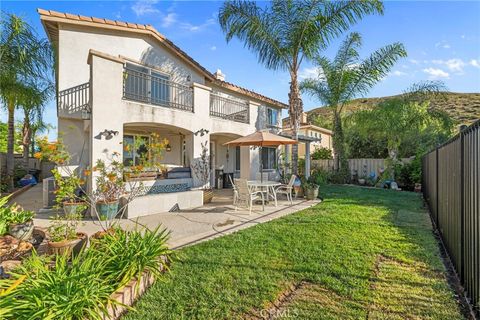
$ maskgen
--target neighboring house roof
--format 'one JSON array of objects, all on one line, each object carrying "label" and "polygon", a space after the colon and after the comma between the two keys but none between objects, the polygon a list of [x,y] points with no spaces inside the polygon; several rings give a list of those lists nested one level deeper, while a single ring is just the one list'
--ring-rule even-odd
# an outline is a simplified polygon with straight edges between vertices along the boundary
[{"label": "neighboring house roof", "polygon": [[281,108],[287,108],[287,105],[279,101],[270,98],[250,90],[241,87],[228,82],[216,79],[214,75],[154,28],[154,26],[141,24],[110,20],[102,18],[90,17],[75,14],[63,13],[51,10],[40,9],[36,9],[40,15],[40,18],[50,40],[53,42],[57,41],[58,35],[58,23],[65,23],[89,26],[121,31],[132,32],[149,35],[168,48],[180,58],[199,72],[209,81],[219,86],[235,92],[243,94],[255,99],[262,101]]},{"label": "neighboring house roof", "polygon": [[[308,129],[313,130],[327,134],[331,135],[334,133],[330,130],[325,128],[310,124],[306,124],[308,125],[301,125],[299,128],[300,130],[304,129]],[[290,132],[293,130],[289,127],[287,127],[282,129],[285,132]]]}]

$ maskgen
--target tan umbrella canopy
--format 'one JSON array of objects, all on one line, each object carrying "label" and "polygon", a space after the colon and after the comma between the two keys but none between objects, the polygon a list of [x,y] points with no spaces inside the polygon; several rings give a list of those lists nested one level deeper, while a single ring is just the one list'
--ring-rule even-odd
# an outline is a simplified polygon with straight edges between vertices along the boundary
[{"label": "tan umbrella canopy", "polygon": [[235,140],[226,143],[223,145],[234,146],[257,146],[261,147],[266,146],[275,146],[293,144],[297,144],[298,141],[280,136],[266,131],[258,131],[249,135],[235,139]]},{"label": "tan umbrella canopy", "polygon": [[[258,131],[251,134],[234,140],[226,143],[223,145],[234,146],[256,146],[260,147],[274,146],[294,144],[298,144],[298,141],[280,136],[266,131]],[[262,183],[263,181],[263,173],[262,175],[263,168],[263,164],[260,159],[260,173]]]}]

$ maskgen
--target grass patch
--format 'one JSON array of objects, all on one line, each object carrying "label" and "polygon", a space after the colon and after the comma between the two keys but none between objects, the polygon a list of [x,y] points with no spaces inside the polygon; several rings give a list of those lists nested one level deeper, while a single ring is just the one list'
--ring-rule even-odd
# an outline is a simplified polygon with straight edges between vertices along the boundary
[{"label": "grass patch", "polygon": [[[171,273],[151,288],[136,304],[137,311],[126,314],[125,319],[233,319],[262,317],[262,310],[269,310],[294,284],[296,288],[287,299],[277,304],[277,317],[282,318],[293,314],[302,319],[351,319],[371,317],[382,318],[462,319],[453,293],[447,284],[438,246],[431,232],[431,226],[419,194],[386,190],[339,186],[327,186],[321,191],[325,201],[315,207],[223,237],[179,250],[183,260],[175,264]],[[412,310],[412,303],[417,303],[419,310]],[[400,301],[411,303],[403,305]]]}]

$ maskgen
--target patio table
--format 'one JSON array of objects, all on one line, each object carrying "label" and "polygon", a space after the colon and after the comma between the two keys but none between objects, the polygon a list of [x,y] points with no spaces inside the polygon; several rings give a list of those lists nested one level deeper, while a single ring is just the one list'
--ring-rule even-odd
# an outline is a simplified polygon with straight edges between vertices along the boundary
[{"label": "patio table", "polygon": [[251,181],[248,181],[248,185],[251,187],[257,188],[261,190],[262,191],[266,192],[266,199],[268,202],[269,196],[270,198],[271,196],[274,201],[275,205],[276,208],[277,204],[277,199],[275,189],[275,187],[279,186],[282,184],[280,182],[270,181],[266,181],[255,180]]}]

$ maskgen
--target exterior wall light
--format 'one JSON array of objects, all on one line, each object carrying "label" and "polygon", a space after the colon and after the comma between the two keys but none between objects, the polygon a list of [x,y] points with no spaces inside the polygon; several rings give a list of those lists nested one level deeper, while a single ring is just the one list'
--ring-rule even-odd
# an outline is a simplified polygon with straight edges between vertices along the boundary
[{"label": "exterior wall light", "polygon": [[199,136],[197,135],[200,134],[200,136],[204,136],[204,135],[209,133],[209,130],[203,128],[195,132],[194,133],[195,136]]}]

